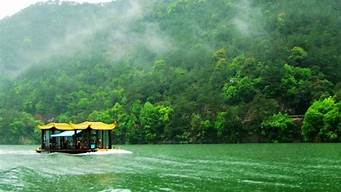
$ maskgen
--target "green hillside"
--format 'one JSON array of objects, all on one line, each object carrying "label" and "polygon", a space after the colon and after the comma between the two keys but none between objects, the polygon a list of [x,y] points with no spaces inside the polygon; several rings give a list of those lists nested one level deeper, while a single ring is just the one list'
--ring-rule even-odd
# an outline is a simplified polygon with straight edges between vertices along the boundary
[{"label": "green hillside", "polygon": [[300,141],[323,142],[341,142],[341,82],[341,0],[302,0],[280,1],[252,0],[158,0],[152,1],[118,0],[111,3],[97,4],[81,4],[52,1],[34,5],[13,16],[0,20],[0,143],[33,143],[39,140],[39,132],[33,128],[38,124],[51,121],[62,122],[102,121],[109,123],[115,120],[119,125],[114,135],[117,143],[224,143],[247,142],[293,142]]}]

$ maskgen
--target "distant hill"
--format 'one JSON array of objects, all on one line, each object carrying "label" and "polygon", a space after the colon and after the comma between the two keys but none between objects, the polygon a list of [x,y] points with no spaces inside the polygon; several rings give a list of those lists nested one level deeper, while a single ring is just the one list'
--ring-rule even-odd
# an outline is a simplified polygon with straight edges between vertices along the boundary
[{"label": "distant hill", "polygon": [[[328,137],[322,132],[316,131],[309,135],[301,131],[301,124],[291,124],[290,115],[304,115],[309,107],[316,101],[331,97],[338,103],[340,98],[341,46],[341,5],[339,0],[320,1],[316,0],[269,1],[261,0],[162,0],[118,0],[111,3],[95,4],[82,4],[54,1],[35,4],[10,17],[0,20],[0,135],[0,143],[34,143],[39,137],[34,128],[36,124],[49,121],[76,122],[87,120],[110,122],[116,120],[120,126],[115,133],[116,143],[205,143],[240,142],[286,142],[302,140],[325,141],[340,141],[340,129],[329,129],[338,136]],[[335,128],[340,120],[335,120]]]}]

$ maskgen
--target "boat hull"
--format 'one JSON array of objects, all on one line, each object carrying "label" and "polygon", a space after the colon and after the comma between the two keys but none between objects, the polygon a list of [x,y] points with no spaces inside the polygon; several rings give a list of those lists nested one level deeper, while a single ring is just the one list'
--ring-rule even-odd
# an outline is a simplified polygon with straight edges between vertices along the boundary
[{"label": "boat hull", "polygon": [[97,149],[93,151],[89,150],[68,149],[57,149],[49,150],[38,148],[36,150],[37,153],[64,153],[68,154],[85,155],[102,155],[119,154],[131,154],[132,152],[126,150],[120,149]]}]

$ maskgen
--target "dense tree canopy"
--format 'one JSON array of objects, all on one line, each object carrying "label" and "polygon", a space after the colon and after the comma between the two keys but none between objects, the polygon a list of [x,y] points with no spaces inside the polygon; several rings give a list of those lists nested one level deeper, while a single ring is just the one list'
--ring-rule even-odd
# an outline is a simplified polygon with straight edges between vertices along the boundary
[{"label": "dense tree canopy", "polygon": [[[293,0],[289,1],[239,0],[151,0],[120,0],[98,5],[51,1],[34,5],[13,16],[0,20],[0,134],[0,143],[33,143],[40,139],[34,128],[37,124],[53,121],[62,122],[101,121],[109,123],[115,121],[120,125],[114,133],[116,143],[210,143],[320,141],[341,141],[340,121],[341,39],[341,4],[339,0]],[[303,123],[294,119],[305,115]]]},{"label": "dense tree canopy", "polygon": [[304,136],[306,140],[312,141],[316,140],[327,141],[340,141],[341,127],[341,102],[335,103],[333,98],[330,97],[322,100],[316,101],[310,106],[305,115],[302,130]]}]

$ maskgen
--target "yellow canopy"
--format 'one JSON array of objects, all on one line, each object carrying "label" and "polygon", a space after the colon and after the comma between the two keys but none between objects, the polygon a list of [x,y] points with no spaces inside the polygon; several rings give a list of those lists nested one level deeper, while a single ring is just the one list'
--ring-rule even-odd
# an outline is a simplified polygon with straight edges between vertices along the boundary
[{"label": "yellow canopy", "polygon": [[39,129],[44,130],[55,128],[59,130],[73,130],[73,129],[70,124],[66,123],[50,123],[45,125],[39,126],[38,127]]},{"label": "yellow canopy", "polygon": [[55,128],[59,130],[65,130],[63,131],[72,130],[83,130],[89,128],[90,128],[94,130],[111,130],[115,128],[116,126],[116,124],[107,124],[100,122],[84,122],[79,124],[67,123],[51,123],[44,125],[38,126],[38,128],[42,130],[46,130],[50,129]]},{"label": "yellow canopy", "polygon": [[116,126],[116,124],[107,124],[100,122],[82,122],[84,123],[76,124],[72,124],[71,122],[71,127],[72,125],[73,129],[81,129],[79,130],[90,128],[94,130],[111,130],[115,128]]}]

